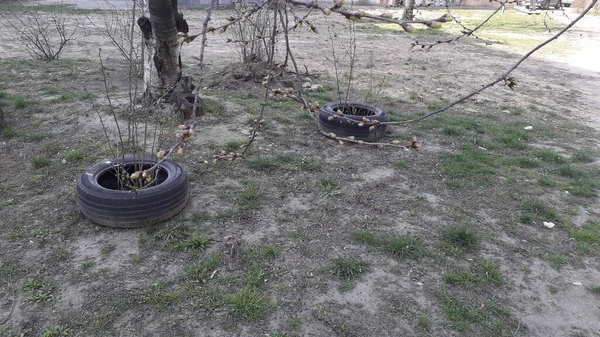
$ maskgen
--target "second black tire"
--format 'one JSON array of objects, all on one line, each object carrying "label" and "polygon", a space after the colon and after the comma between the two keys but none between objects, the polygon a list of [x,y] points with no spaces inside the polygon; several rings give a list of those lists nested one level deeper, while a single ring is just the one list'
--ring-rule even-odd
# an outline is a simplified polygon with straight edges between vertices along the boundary
[{"label": "second black tire", "polygon": [[[333,133],[337,136],[342,137],[348,137],[352,136],[357,140],[362,140],[366,142],[375,142],[382,138],[385,134],[387,129],[387,125],[378,125],[372,130],[369,129],[370,125],[365,123],[362,127],[358,124],[363,121],[363,117],[381,122],[389,121],[386,114],[382,109],[367,104],[359,103],[328,103],[321,107],[319,115],[319,125],[322,131],[329,133]],[[338,111],[342,111],[345,118],[339,118]],[[334,118],[329,117],[334,116]]]}]

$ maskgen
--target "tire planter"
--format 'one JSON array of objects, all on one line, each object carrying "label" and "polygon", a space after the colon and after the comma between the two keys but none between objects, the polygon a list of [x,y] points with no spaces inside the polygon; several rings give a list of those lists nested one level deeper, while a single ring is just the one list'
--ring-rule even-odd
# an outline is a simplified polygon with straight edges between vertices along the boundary
[{"label": "tire planter", "polygon": [[86,218],[95,223],[105,226],[119,228],[133,228],[147,226],[169,219],[179,213],[187,205],[188,195],[188,183],[187,174],[179,164],[168,160],[162,163],[157,173],[157,185],[133,191],[117,189],[118,183],[115,174],[117,166],[121,164],[131,175],[142,163],[145,170],[157,163],[157,159],[152,157],[137,157],[127,156],[113,161],[109,160],[96,164],[79,177],[76,189],[79,208]]},{"label": "tire planter", "polygon": [[[339,103],[328,103],[321,107],[319,115],[319,126],[321,130],[327,133],[334,133],[336,136],[347,137],[353,136],[356,140],[361,140],[369,142],[375,142],[382,138],[385,134],[387,129],[387,125],[378,125],[374,130],[369,130],[369,125],[359,126],[364,117],[373,120],[377,120],[385,123],[388,119],[386,114],[382,109],[365,104],[359,103]],[[340,109],[344,114],[344,118],[336,118],[329,121],[329,116],[337,116]]]}]

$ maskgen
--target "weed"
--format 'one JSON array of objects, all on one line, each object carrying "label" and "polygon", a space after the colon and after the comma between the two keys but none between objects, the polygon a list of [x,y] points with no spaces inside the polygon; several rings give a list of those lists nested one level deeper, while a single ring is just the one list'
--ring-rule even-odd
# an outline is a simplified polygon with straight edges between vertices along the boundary
[{"label": "weed", "polygon": [[32,163],[35,169],[38,169],[46,167],[51,165],[51,163],[50,159],[44,156],[39,156],[32,159]]},{"label": "weed", "polygon": [[203,108],[205,113],[210,114],[220,114],[225,112],[226,111],[226,107],[220,102],[219,101],[208,98],[204,98],[203,101]]},{"label": "weed", "polygon": [[53,296],[49,291],[39,290],[37,292],[29,298],[29,301],[35,303],[41,303],[48,302],[53,300]]},{"label": "weed", "polygon": [[233,296],[231,300],[233,307],[234,314],[239,318],[255,320],[265,317],[272,308],[272,304],[269,298],[261,296],[257,291],[249,288],[244,288]]},{"label": "weed", "polygon": [[501,275],[497,266],[491,261],[483,259],[477,259],[471,266],[470,271],[462,270],[458,270],[444,274],[444,281],[445,283],[457,285],[465,287],[470,287],[476,284],[487,284],[489,283],[499,285],[505,284],[505,282]]},{"label": "weed", "polygon": [[588,150],[578,150],[572,155],[571,159],[573,162],[586,163],[591,163],[595,161],[595,157],[594,153]]},{"label": "weed", "polygon": [[42,289],[47,287],[47,285],[41,281],[34,279],[28,279],[24,284],[22,289],[25,291],[30,291]]},{"label": "weed", "polygon": [[425,249],[423,241],[419,238],[406,235],[396,235],[388,238],[384,244],[384,249],[388,252],[395,256],[403,258],[417,258],[421,257],[425,253]]},{"label": "weed", "polygon": [[13,95],[11,98],[14,106],[15,108],[20,109],[25,108],[31,104],[31,103],[24,95],[18,94],[17,95]]},{"label": "weed", "polygon": [[72,331],[69,328],[61,326],[57,326],[57,327],[50,328],[46,330],[42,333],[42,337],[63,337],[71,335]]},{"label": "weed", "polygon": [[448,292],[443,291],[438,293],[438,297],[442,303],[444,314],[452,321],[455,328],[461,332],[467,332],[473,324],[491,330],[491,336],[499,336],[511,329],[515,323],[511,313],[507,310],[494,302],[490,301],[481,304],[472,305],[465,301],[460,299]]},{"label": "weed", "polygon": [[5,127],[4,129],[0,130],[0,135],[8,139],[13,138],[15,138],[19,136],[19,132],[13,128],[11,127]]},{"label": "weed", "polygon": [[230,141],[226,143],[223,149],[224,151],[231,152],[240,152],[240,149],[247,143],[243,141],[237,141],[233,140],[235,141]]},{"label": "weed", "polygon": [[89,92],[86,92],[82,94],[81,93],[80,98],[82,100],[89,100],[95,98],[95,95]]},{"label": "weed", "polygon": [[561,254],[556,253],[548,256],[547,255],[547,260],[553,264],[556,268],[559,268],[567,263],[567,257]]},{"label": "weed", "polygon": [[251,288],[258,288],[262,286],[264,284],[265,274],[264,270],[256,265],[252,265],[247,271],[246,273],[245,282],[246,287]]},{"label": "weed", "polygon": [[27,135],[27,137],[28,141],[33,142],[39,142],[43,140],[49,136],[45,133],[41,132],[35,132],[37,133],[32,133]]},{"label": "weed", "polygon": [[262,266],[275,259],[277,255],[277,249],[275,246],[267,245],[257,245],[255,246],[251,246],[248,250],[243,253],[243,264],[247,267],[254,265]]},{"label": "weed", "polygon": [[207,282],[214,272],[221,263],[222,255],[219,251],[207,259],[198,263],[193,265],[187,269],[186,274],[191,277],[202,282]]},{"label": "weed", "polygon": [[90,260],[88,260],[81,263],[81,268],[85,270],[92,268],[95,264],[95,262]]},{"label": "weed", "polygon": [[356,231],[352,233],[353,239],[361,243],[365,244],[372,245],[376,243],[376,240],[372,232],[366,231]]},{"label": "weed", "polygon": [[340,188],[340,186],[333,181],[334,180],[328,178],[324,178],[319,181],[319,185],[323,194],[327,196],[333,196],[337,195],[341,193]]},{"label": "weed", "polygon": [[600,295],[600,286],[595,286],[590,288],[589,287],[589,291],[593,294],[598,295]]},{"label": "weed", "polygon": [[431,330],[431,323],[430,319],[426,316],[419,316],[417,319],[417,326],[421,329],[428,332]]},{"label": "weed", "polygon": [[249,162],[249,165],[257,170],[268,171],[275,169],[280,169],[295,170],[296,168],[292,163],[294,162],[294,158],[290,156],[286,155],[279,155],[279,156],[267,158],[260,158],[254,159]]},{"label": "weed", "polygon": [[358,278],[362,274],[368,270],[368,265],[367,263],[355,258],[349,258],[339,257],[334,260],[331,269],[334,275],[343,280],[353,280]]},{"label": "weed", "polygon": [[71,101],[75,98],[73,94],[69,93],[65,93],[56,98],[51,99],[50,102],[53,103],[67,102]]},{"label": "weed", "polygon": [[201,251],[207,248],[211,240],[207,237],[197,233],[193,233],[191,237],[176,245],[176,247],[181,249],[188,250]]},{"label": "weed", "polygon": [[397,161],[393,162],[393,166],[396,168],[400,169],[405,168],[409,165],[408,164],[406,161],[399,160],[401,161]]},{"label": "weed", "polygon": [[193,291],[190,295],[192,298],[192,305],[196,308],[202,310],[209,311],[213,311],[223,307],[228,304],[230,299],[222,292],[216,289],[210,288],[204,288]]},{"label": "weed", "polygon": [[525,201],[521,208],[527,213],[521,216],[521,221],[525,223],[529,223],[536,220],[541,221],[559,221],[559,215],[550,207],[540,200],[536,199]]},{"label": "weed", "polygon": [[10,234],[9,238],[12,240],[16,240],[24,238],[25,234],[23,230],[21,229],[14,229]]},{"label": "weed", "polygon": [[69,151],[66,157],[67,162],[74,162],[83,160],[85,157],[85,152],[81,150],[77,149],[72,149],[74,150]]},{"label": "weed", "polygon": [[577,251],[583,254],[588,255],[600,255],[600,222],[589,221],[584,225],[580,227],[576,227],[571,224],[567,224],[566,227],[568,231],[571,236],[575,241],[575,247]]},{"label": "weed", "polygon": [[245,210],[257,210],[261,208],[260,193],[257,182],[252,180],[247,180],[243,182],[245,188],[239,192],[239,198],[238,203],[240,207]]},{"label": "weed", "polygon": [[175,291],[170,291],[166,290],[162,284],[153,284],[149,290],[144,293],[141,297],[142,303],[146,303],[158,308],[163,308],[169,305],[179,302],[182,296],[181,292]]},{"label": "weed", "polygon": [[104,247],[103,247],[101,251],[102,255],[104,255],[106,256],[113,252],[115,250],[115,246],[113,245],[108,245]]},{"label": "weed", "polygon": [[553,151],[549,150],[539,150],[534,152],[534,154],[538,159],[543,161],[547,163],[558,164],[562,164],[566,163],[566,159],[564,157],[557,153]]},{"label": "weed", "polygon": [[52,86],[43,86],[42,88],[41,86],[41,90],[44,94],[51,95],[59,94],[60,90],[58,87]]},{"label": "weed", "polygon": [[445,229],[442,234],[444,241],[450,244],[468,251],[473,250],[479,247],[481,239],[477,233],[467,226],[462,225],[460,226],[452,226]]}]

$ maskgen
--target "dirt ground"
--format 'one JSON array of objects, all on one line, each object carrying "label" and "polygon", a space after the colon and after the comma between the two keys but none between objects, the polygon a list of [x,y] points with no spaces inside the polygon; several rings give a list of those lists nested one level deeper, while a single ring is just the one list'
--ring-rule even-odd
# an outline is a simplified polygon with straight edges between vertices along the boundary
[{"label": "dirt ground", "polygon": [[[0,42],[0,98],[9,128],[0,134],[0,336],[546,336],[600,336],[600,207],[598,201],[600,107],[600,16],[587,17],[542,53],[533,55],[513,73],[519,85],[513,90],[500,84],[435,118],[404,127],[390,127],[386,139],[408,142],[416,135],[423,147],[412,151],[340,144],[321,137],[311,119],[293,102],[278,100],[267,103],[266,123],[245,159],[229,164],[212,164],[213,156],[224,149],[235,149],[246,140],[252,120],[258,117],[263,90],[258,77],[232,76],[238,53],[225,34],[212,34],[206,47],[206,71],[200,72],[194,58],[199,44],[183,47],[184,72],[195,78],[205,97],[221,107],[205,115],[185,155],[175,159],[187,169],[191,191],[189,205],[175,218],[152,228],[112,229],[91,224],[79,213],[74,190],[77,176],[105,156],[107,145],[97,111],[114,139],[116,129],[108,113],[98,55],[100,47],[110,93],[117,105],[127,99],[127,63],[91,22],[101,25],[102,14],[90,13],[59,61],[32,60],[24,46],[3,27]],[[356,27],[358,57],[350,99],[361,100],[366,96],[397,120],[420,114],[466,94],[500,75],[524,54],[510,39],[543,40],[557,31],[494,32],[508,39],[488,46],[473,37],[427,50],[410,47],[413,40],[434,41],[449,36],[447,32],[407,34],[387,26],[359,22]],[[291,44],[304,81],[323,85],[324,91],[306,93],[311,100],[335,100],[336,85],[328,26],[343,40],[334,39],[335,48],[343,54],[348,22],[314,13],[309,18],[320,29],[317,36],[303,27],[291,34]],[[447,236],[457,226],[474,231],[478,244],[466,248]],[[205,11],[184,11],[192,33],[199,30]],[[194,232],[212,239],[205,248],[186,244]],[[417,241],[394,250],[393,237],[413,238]],[[558,26],[568,19],[558,11],[550,15]],[[163,140],[169,142],[173,124],[167,120]],[[215,22],[224,22],[230,11],[217,11]],[[281,39],[276,59],[282,61],[284,49]],[[247,293],[248,308],[236,300]],[[359,261],[350,267],[343,261]]]}]

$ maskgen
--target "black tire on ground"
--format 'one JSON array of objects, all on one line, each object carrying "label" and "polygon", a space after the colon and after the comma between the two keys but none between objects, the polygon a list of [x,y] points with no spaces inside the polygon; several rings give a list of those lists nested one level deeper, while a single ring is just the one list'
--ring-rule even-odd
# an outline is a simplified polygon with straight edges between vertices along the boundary
[{"label": "black tire on ground", "polygon": [[[138,190],[136,194],[129,190],[120,190],[106,187],[117,183],[114,177],[115,165],[121,162],[121,158],[117,161],[108,160],[94,165],[78,178],[76,189],[79,207],[86,218],[95,223],[105,226],[119,228],[133,228],[147,226],[169,219],[181,211],[187,203],[188,197],[188,183],[187,174],[179,164],[168,160],[162,163],[158,172],[158,185]],[[152,157],[134,157],[126,156],[122,163],[125,168],[131,168],[143,162],[144,168],[149,168],[158,161]]]},{"label": "black tire on ground", "polygon": [[[329,103],[321,107],[319,115],[319,125],[322,131],[329,133],[333,133],[337,136],[344,137],[354,136],[355,140],[362,140],[368,142],[375,142],[382,138],[385,134],[387,129],[387,125],[378,125],[374,130],[369,130],[369,125],[359,126],[364,117],[382,122],[388,121],[387,115],[382,109],[365,104],[359,103]],[[330,116],[336,116],[340,109],[348,119],[340,118],[329,119]]]}]

